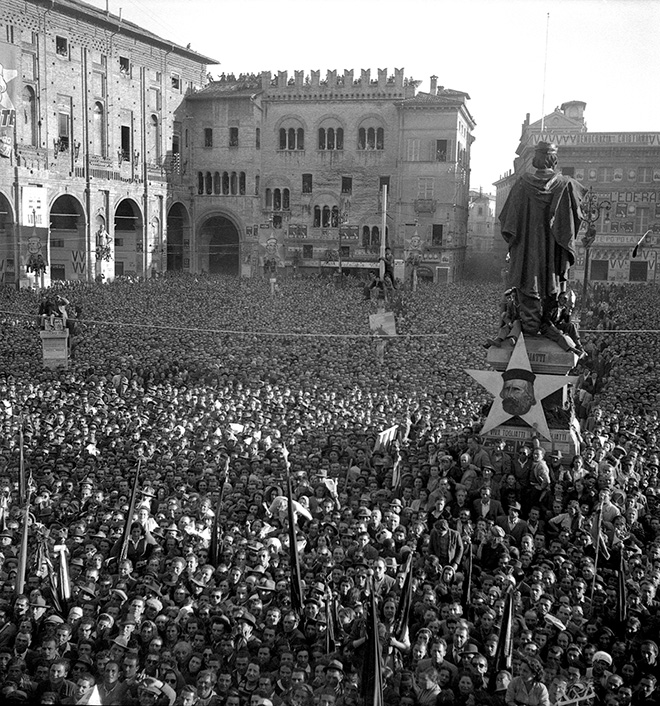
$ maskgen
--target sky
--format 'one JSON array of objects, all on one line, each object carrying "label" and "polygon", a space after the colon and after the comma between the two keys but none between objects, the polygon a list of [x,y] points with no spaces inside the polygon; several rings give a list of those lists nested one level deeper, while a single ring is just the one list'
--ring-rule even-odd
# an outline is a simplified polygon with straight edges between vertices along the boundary
[{"label": "sky", "polygon": [[405,76],[423,81],[418,90],[429,91],[430,75],[437,75],[439,85],[469,93],[468,108],[476,123],[471,159],[471,188],[494,192],[493,183],[511,168],[527,112],[533,122],[568,100],[586,101],[585,117],[589,131],[660,132],[660,93],[655,86],[660,70],[657,31],[660,26],[660,0],[86,0],[91,4],[119,15],[163,37],[217,60],[220,65],[210,68],[211,74],[271,71],[320,70],[323,78],[327,69],[367,70],[405,68]]}]

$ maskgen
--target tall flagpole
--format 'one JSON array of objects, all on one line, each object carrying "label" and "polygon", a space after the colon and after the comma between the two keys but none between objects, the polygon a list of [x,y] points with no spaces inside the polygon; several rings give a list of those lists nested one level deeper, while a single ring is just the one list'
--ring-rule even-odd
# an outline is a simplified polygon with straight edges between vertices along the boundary
[{"label": "tall flagpole", "polygon": [[379,271],[381,282],[384,282],[385,266],[386,238],[387,216],[387,208],[388,188],[386,184],[383,184],[382,189],[382,221],[380,247],[380,262]]},{"label": "tall flagpole", "polygon": [[547,13],[546,28],[545,54],[544,59],[543,86],[542,92],[541,121],[541,134],[544,130],[545,104],[546,80],[547,72],[548,43],[549,35],[549,23],[550,13]]}]

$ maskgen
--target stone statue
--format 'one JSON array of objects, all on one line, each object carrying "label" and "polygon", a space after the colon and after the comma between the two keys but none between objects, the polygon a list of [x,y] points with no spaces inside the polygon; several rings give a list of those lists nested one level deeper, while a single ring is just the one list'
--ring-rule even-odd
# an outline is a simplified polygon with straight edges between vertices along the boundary
[{"label": "stone statue", "polygon": [[569,268],[575,262],[575,240],[582,221],[580,205],[586,189],[573,178],[557,173],[557,146],[551,143],[538,142],[532,164],[537,171],[522,176],[515,183],[499,216],[502,234],[509,246],[509,263],[508,286],[516,288],[521,326],[525,335],[538,335],[541,331],[544,308],[557,301],[559,294],[565,291]]}]

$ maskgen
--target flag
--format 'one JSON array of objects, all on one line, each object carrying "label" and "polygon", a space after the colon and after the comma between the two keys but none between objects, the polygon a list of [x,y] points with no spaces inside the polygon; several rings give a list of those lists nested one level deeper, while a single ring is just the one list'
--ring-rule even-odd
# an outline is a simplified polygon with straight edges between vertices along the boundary
[{"label": "flag", "polygon": [[623,546],[620,547],[620,557],[618,575],[617,609],[617,616],[621,629],[625,630],[625,626],[627,619],[627,588],[625,571]]},{"label": "flag", "polygon": [[497,646],[493,660],[492,683],[491,693],[494,689],[494,682],[497,674],[503,670],[512,671],[513,641],[513,590],[509,589],[505,596],[505,606],[499,633]]},{"label": "flag", "polygon": [[412,567],[412,559],[413,555],[411,551],[407,558],[404,571],[405,575],[404,582],[400,596],[394,620],[394,628],[393,633],[396,639],[401,642],[405,642],[406,634],[408,630],[409,620],[412,601],[413,572]]},{"label": "flag", "polygon": [[636,258],[640,248],[641,248],[648,234],[652,232],[652,230],[647,230],[641,237],[633,250],[632,257]]},{"label": "flag", "polygon": [[329,600],[326,601],[326,635],[325,650],[326,656],[336,651],[337,642],[336,635],[336,626],[337,622],[336,617],[336,602],[333,595]]},{"label": "flag", "polygon": [[93,688],[78,701],[75,703],[87,706],[101,706],[103,703],[100,692],[99,691],[98,686],[94,686]]},{"label": "flag", "polygon": [[596,512],[596,516],[592,518],[591,527],[591,534],[593,545],[595,549],[594,570],[594,579],[597,572],[599,556],[602,554],[606,561],[610,559],[610,553],[606,538],[602,531],[602,505],[599,504]]},{"label": "flag", "polygon": [[367,616],[366,633],[367,638],[362,671],[361,688],[361,693],[364,700],[364,706],[383,706],[383,688],[382,659],[378,625],[378,616],[373,589],[370,596]]},{"label": "flag", "polygon": [[473,552],[472,541],[467,541],[467,550],[465,554],[464,561],[465,568],[464,571],[464,577],[462,587],[462,603],[464,608],[467,612],[471,606],[472,578],[473,568]]},{"label": "flag", "polygon": [[220,551],[218,535],[219,531],[219,518],[223,504],[223,495],[228,476],[229,458],[226,457],[224,471],[221,480],[221,488],[220,495],[214,516],[210,539],[208,560],[211,565],[215,567],[219,564],[220,556]]},{"label": "flag", "polygon": [[395,460],[393,467],[392,476],[392,486],[393,490],[397,490],[399,488],[401,481],[401,472],[400,468],[401,464],[401,456],[397,448]]},{"label": "flag", "polygon": [[16,580],[16,596],[23,595],[25,587],[26,579],[28,552],[28,544],[30,517],[30,507],[29,502],[25,506],[21,542],[19,552],[19,562]]},{"label": "flag", "polygon": [[131,495],[131,498],[128,512],[125,520],[121,543],[121,548],[119,558],[119,563],[125,560],[127,555],[129,538],[130,538],[130,528],[135,510],[137,498],[137,491],[141,466],[141,459],[139,459]]},{"label": "flag", "polygon": [[[291,580],[291,601],[292,609],[301,617],[303,608],[303,593],[299,555],[297,546],[296,531],[296,523],[293,503],[291,481],[290,474],[287,469],[286,481],[288,528]],[[285,457],[288,466],[288,451]]]},{"label": "flag", "polygon": [[387,451],[389,445],[396,437],[398,429],[398,425],[395,425],[379,433],[375,444],[374,451],[375,452],[383,450]]}]

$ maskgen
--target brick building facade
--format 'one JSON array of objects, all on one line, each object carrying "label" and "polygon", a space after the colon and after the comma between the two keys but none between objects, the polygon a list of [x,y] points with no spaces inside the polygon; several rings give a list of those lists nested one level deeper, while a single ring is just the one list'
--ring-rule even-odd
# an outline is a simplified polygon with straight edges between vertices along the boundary
[{"label": "brick building facade", "polygon": [[319,71],[255,75],[225,76],[186,98],[182,123],[188,138],[184,156],[190,165],[189,180],[173,186],[173,205],[168,214],[168,268],[194,271],[259,273],[270,250],[281,267],[307,269],[339,268],[355,271],[375,267],[383,224],[382,187],[387,184],[388,197],[386,213],[387,242],[397,259],[397,275],[403,278],[411,252],[418,253],[419,273],[436,281],[459,279],[466,251],[470,153],[474,121],[467,108],[467,94],[437,86],[437,79],[432,76],[430,93],[416,92],[418,82],[407,79],[399,68],[391,74],[381,69],[373,79],[370,71],[328,72],[323,79]]},{"label": "brick building facade", "polygon": [[181,157],[182,130],[175,116],[186,94],[206,84],[206,65],[217,62],[160,38],[121,18],[76,0],[4,0],[0,6],[0,109],[0,283],[47,284],[52,279],[92,279],[100,273],[109,278],[121,274],[145,275],[165,267],[168,182],[184,179],[186,166]]}]

